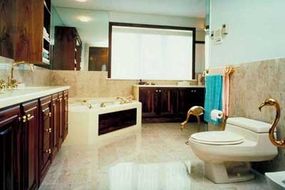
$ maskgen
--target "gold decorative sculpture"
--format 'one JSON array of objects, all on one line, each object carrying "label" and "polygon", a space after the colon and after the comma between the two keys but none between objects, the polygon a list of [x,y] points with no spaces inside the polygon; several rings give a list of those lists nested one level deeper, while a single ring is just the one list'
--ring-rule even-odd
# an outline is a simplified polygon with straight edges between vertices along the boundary
[{"label": "gold decorative sculpture", "polygon": [[181,123],[181,131],[184,127],[185,129],[185,126],[187,123],[190,117],[190,115],[192,115],[196,116],[198,123],[199,125],[200,123],[200,117],[198,116],[203,115],[204,111],[204,108],[200,106],[193,106],[188,110],[186,119],[185,121]]},{"label": "gold decorative sculpture", "polygon": [[274,106],[276,110],[276,114],[274,122],[273,122],[271,127],[269,131],[269,137],[272,144],[278,147],[285,147],[285,140],[277,140],[275,137],[274,133],[280,118],[280,107],[279,103],[275,99],[269,98],[270,99],[266,99],[259,107],[260,112],[261,110],[264,106]]}]

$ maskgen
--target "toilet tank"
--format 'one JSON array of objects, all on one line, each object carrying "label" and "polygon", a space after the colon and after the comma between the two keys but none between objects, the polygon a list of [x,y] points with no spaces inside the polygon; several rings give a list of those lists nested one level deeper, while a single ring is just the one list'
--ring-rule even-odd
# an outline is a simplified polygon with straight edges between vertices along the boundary
[{"label": "toilet tank", "polygon": [[264,122],[256,120],[246,118],[242,117],[231,117],[233,118],[228,118],[227,121],[225,129],[227,131],[231,131],[239,134],[243,136],[247,139],[251,140],[256,141],[260,140],[260,138],[264,138],[269,141],[268,135],[271,124]]}]

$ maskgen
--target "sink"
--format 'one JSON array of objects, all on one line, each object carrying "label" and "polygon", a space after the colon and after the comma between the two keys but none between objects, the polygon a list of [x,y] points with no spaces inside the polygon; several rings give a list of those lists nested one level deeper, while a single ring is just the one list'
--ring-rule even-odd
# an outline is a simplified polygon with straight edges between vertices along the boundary
[{"label": "sink", "polygon": [[285,188],[285,171],[279,171],[277,172],[271,172],[265,173],[265,174],[267,181],[268,185],[270,186],[272,190],[284,190]]}]

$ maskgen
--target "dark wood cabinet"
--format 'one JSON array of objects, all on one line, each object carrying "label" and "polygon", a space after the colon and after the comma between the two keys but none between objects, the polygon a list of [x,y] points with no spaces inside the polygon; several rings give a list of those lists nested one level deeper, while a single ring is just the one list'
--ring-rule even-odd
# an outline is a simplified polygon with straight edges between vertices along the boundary
[{"label": "dark wood cabinet", "polygon": [[139,100],[142,104],[142,112],[143,122],[159,122],[174,121],[177,114],[177,89],[173,88],[162,88],[146,87],[144,88],[140,88],[139,93]]},{"label": "dark wood cabinet", "polygon": [[14,56],[13,43],[14,45],[13,34],[13,30],[15,23],[14,24],[15,16],[14,14],[11,14],[11,10],[14,10],[15,8],[15,3],[14,1],[4,0],[0,0],[1,9],[0,12],[0,56],[6,57],[9,58],[13,58]]},{"label": "dark wood cabinet", "polygon": [[38,123],[39,119],[38,115],[39,111],[38,106],[38,100],[37,100],[22,104],[22,111],[23,109],[22,116],[23,132],[22,136],[24,137],[24,149],[23,151],[25,152],[24,157],[25,163],[23,164],[24,170],[22,171],[26,172],[24,175],[25,189],[36,189],[38,185]]},{"label": "dark wood cabinet", "polygon": [[46,174],[51,163],[53,150],[52,149],[52,136],[53,132],[52,123],[52,103],[51,96],[49,96],[40,99],[40,112],[39,133],[39,174],[40,182],[42,181],[45,175]]},{"label": "dark wood cabinet", "polygon": [[58,94],[53,94],[52,97],[52,103],[51,101],[52,106],[51,110],[52,124],[51,128],[52,132],[52,140],[51,144],[52,148],[52,156],[55,157],[56,153],[57,153],[60,141],[60,125],[59,121],[60,117],[59,112],[60,114],[59,99]]},{"label": "dark wood cabinet", "polygon": [[[49,50],[49,36],[45,39],[42,37],[49,35],[50,15],[50,0],[37,0],[39,1],[31,0],[16,0],[12,1],[4,0],[0,0],[1,9],[0,10],[0,56],[2,56],[14,59],[16,62],[41,63],[43,62],[43,49]],[[43,29],[44,27],[47,34],[48,35],[44,35]]]},{"label": "dark wood cabinet", "polygon": [[62,119],[62,141],[64,141],[68,133],[68,91],[64,91],[63,93],[62,112],[61,111]]},{"label": "dark wood cabinet", "polygon": [[22,164],[24,160],[23,157],[23,149],[22,151],[23,138],[21,138],[20,107],[21,106],[15,106],[4,110],[0,110],[0,169],[1,167],[0,174],[0,189],[10,190],[19,189],[24,189],[23,169]]},{"label": "dark wood cabinet", "polygon": [[76,29],[77,28],[71,27],[55,26],[55,42],[53,51],[54,51],[53,59],[52,68],[58,70],[80,70],[81,55],[82,43],[79,35]]},{"label": "dark wood cabinet", "polygon": [[64,94],[65,93],[62,92],[52,95],[52,118],[53,138],[52,143],[53,157],[54,157],[58,150],[59,150],[64,139],[65,121],[65,109]]},{"label": "dark wood cabinet", "polygon": [[67,123],[68,91],[64,91],[56,94],[27,102],[11,107],[5,108],[0,110],[0,189],[11,190],[27,190],[38,189],[39,186],[48,170],[54,156],[59,149],[62,142],[66,136],[68,127]]},{"label": "dark wood cabinet", "polygon": [[204,88],[177,88],[155,87],[139,87],[139,100],[142,104],[142,112],[143,122],[169,122],[182,121],[186,115],[187,112],[190,107],[195,105],[204,106]]}]

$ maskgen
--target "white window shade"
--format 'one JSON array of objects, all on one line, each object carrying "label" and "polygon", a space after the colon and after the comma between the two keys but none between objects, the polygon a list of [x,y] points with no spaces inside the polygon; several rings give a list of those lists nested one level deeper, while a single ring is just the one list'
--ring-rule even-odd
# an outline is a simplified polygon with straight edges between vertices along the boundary
[{"label": "white window shade", "polygon": [[164,80],[188,80],[192,79],[192,72],[193,32],[189,30],[174,30],[166,29],[144,28],[135,27],[113,26],[112,29],[111,63],[111,78],[116,79],[141,79]]}]

